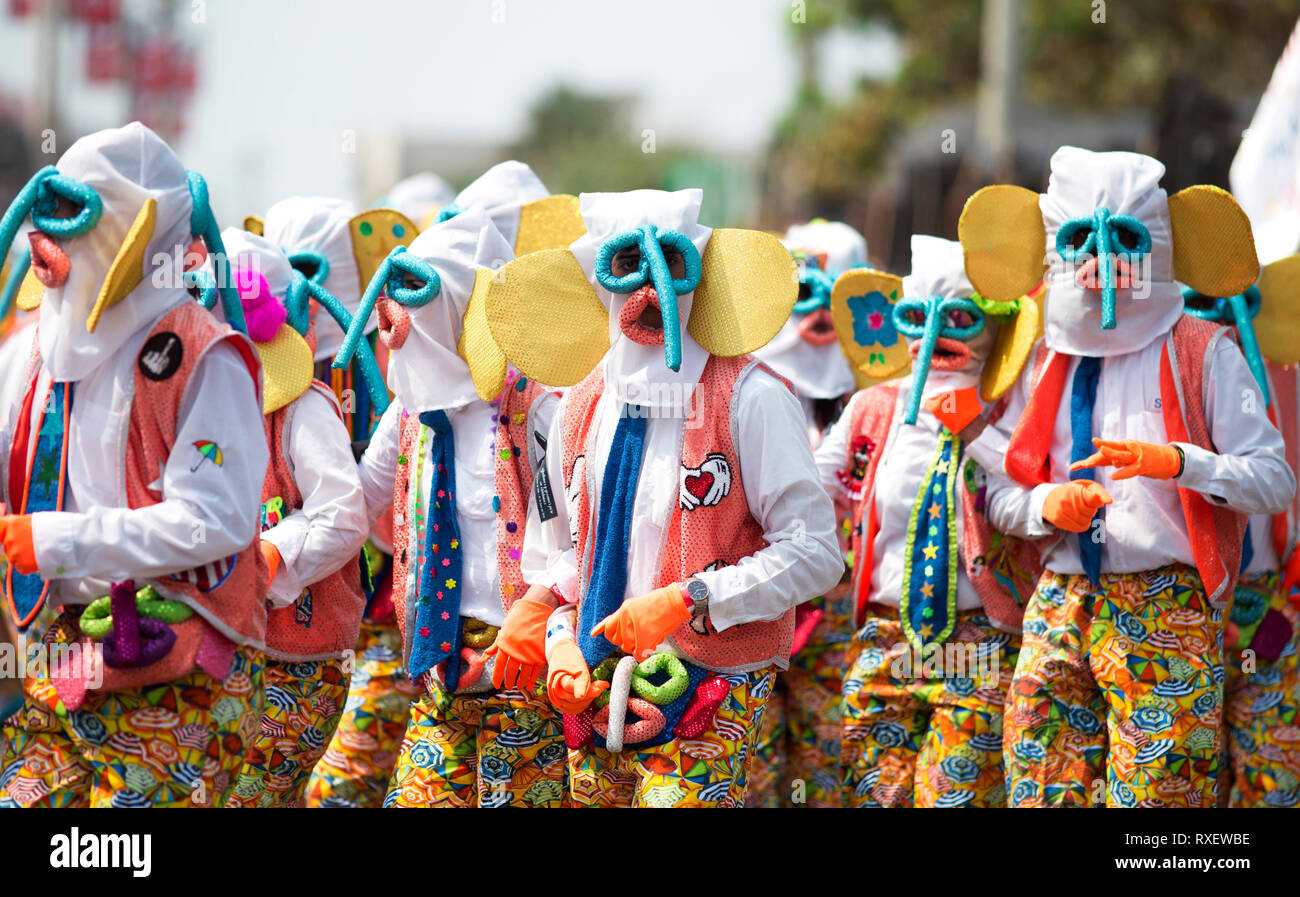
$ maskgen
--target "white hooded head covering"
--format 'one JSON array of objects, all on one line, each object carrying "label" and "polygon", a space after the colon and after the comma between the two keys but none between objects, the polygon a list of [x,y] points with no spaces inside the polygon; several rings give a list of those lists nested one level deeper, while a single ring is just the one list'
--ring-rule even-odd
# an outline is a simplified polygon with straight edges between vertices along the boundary
[{"label": "white hooded head covering", "polygon": [[481,208],[473,207],[420,233],[406,251],[430,264],[440,276],[440,293],[424,306],[404,308],[409,318],[409,333],[399,348],[390,350],[386,379],[401,405],[410,412],[458,408],[478,399],[469,369],[457,348],[478,268],[498,266],[514,258],[510,247]]},{"label": "white hooded head covering", "polygon": [[[323,285],[355,316],[358,309],[364,285],[360,284],[350,229],[350,220],[359,212],[354,204],[345,200],[321,197],[290,197],[276,203],[268,210],[264,222],[264,236],[290,254],[301,251],[319,252],[328,262],[330,271]],[[343,340],[343,331],[328,313],[319,313],[314,316],[316,343],[315,361],[329,360],[336,353]],[[371,333],[377,327],[377,318],[372,314],[366,325],[365,333]]]},{"label": "white hooded head covering", "polygon": [[506,161],[493,166],[464,188],[453,200],[453,204],[462,210],[475,206],[482,207],[509,246],[514,247],[518,233],[521,208],[526,204],[550,195],[546,187],[526,163],[515,161]]},{"label": "white hooded head covering", "polygon": [[[267,238],[235,227],[228,227],[221,234],[232,276],[235,271],[253,271],[265,278],[270,293],[283,304],[286,297],[294,272],[287,256],[279,245]],[[221,308],[219,302],[214,311]]]},{"label": "white hooded head covering", "polygon": [[[902,281],[904,298],[927,298],[935,296],[958,298],[969,298],[976,293],[966,274],[964,253],[960,242],[925,235],[912,235],[911,240],[912,270]],[[978,385],[981,369],[994,344],[998,325],[992,315],[986,315],[983,331],[966,344],[971,353],[970,359],[959,370],[947,371],[931,367],[923,391],[926,396]],[[909,347],[920,340],[907,339]]]},{"label": "white hooded head covering", "polygon": [[[800,396],[811,399],[832,399],[854,391],[857,381],[836,339],[825,345],[815,345],[802,338],[799,327],[805,315],[792,314],[773,339],[754,354],[791,382]],[[867,244],[861,234],[846,223],[820,220],[793,225],[788,230],[782,242],[791,250],[827,257],[824,270],[833,278],[846,270],[867,265]]]},{"label": "white hooded head covering", "polygon": [[713,229],[698,224],[703,190],[689,189],[677,191],[639,190],[622,193],[585,193],[580,196],[580,210],[588,231],[569,246],[602,303],[609,310],[609,334],[611,346],[603,361],[607,389],[625,403],[684,414],[695,384],[699,381],[709,355],[687,332],[695,291],[678,296],[682,361],[676,373],[666,366],[664,345],[643,345],[625,336],[619,324],[619,313],[630,294],[614,294],[601,285],[594,274],[594,261],[603,243],[610,238],[645,225],[654,225],[659,231],[676,230],[692,242],[702,257]]},{"label": "white hooded head covering", "polygon": [[396,183],[377,204],[382,207],[391,208],[403,213],[420,227],[427,227],[440,209],[454,199],[455,192],[447,182],[435,173],[426,171],[417,173]]},{"label": "white hooded head covering", "polygon": [[[123,127],[96,132],[75,142],[56,165],[60,173],[83,182],[98,193],[104,206],[101,219],[89,232],[77,237],[56,240],[71,261],[68,279],[61,287],[44,289],[38,333],[41,356],[55,381],[78,381],[117,352],[132,336],[153,325],[164,313],[191,299],[175,263],[192,241],[191,226],[192,199],[186,170],[169,146],[147,127],[135,121]],[[145,251],[145,277],[122,301],[104,310],[93,333],[87,331],[87,321],[106,276],[143,204],[151,197],[157,201],[156,222]]]},{"label": "white hooded head covering", "polygon": [[[1097,152],[1066,146],[1053,153],[1048,190],[1038,200],[1044,223],[1049,266],[1045,304],[1045,337],[1048,347],[1066,354],[1101,357],[1134,353],[1165,335],[1183,312],[1183,299],[1173,274],[1172,231],[1166,193],[1158,184],[1166,169],[1160,162],[1147,156],[1128,152]],[[1056,252],[1057,232],[1065,222],[1079,217],[1090,218],[1098,207],[1137,218],[1150,231],[1151,251],[1132,265],[1137,278],[1131,286],[1116,289],[1116,326],[1108,331],[1101,328],[1101,292],[1085,289],[1075,283],[1077,265],[1065,262]]]}]

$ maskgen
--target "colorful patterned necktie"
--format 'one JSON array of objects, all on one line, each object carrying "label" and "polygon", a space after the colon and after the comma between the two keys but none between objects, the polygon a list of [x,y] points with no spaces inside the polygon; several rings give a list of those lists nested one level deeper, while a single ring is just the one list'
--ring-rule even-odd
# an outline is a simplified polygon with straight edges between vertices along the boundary
[{"label": "colorful patterned necktie", "polygon": [[[1072,440],[1070,460],[1072,464],[1094,454],[1092,422],[1101,365],[1101,358],[1084,356],[1079,358],[1071,386],[1070,415]],[[1099,585],[1103,550],[1102,542],[1094,539],[1094,533],[1098,528],[1098,517],[1103,514],[1103,509],[1098,509],[1088,529],[1077,534],[1081,562],[1085,572],[1094,585]],[[1085,468],[1069,473],[1071,480],[1094,479],[1094,468]]]},{"label": "colorful patterned necktie", "polygon": [[420,575],[414,633],[409,672],[413,679],[445,660],[444,684],[449,693],[457,688],[460,672],[460,621],[462,557],[453,491],[455,479],[454,458],[454,440],[450,422],[445,412],[438,410],[419,414],[419,421],[433,432],[430,454],[433,475],[428,497],[429,503],[426,519],[424,565]]},{"label": "colorful patterned necktie", "polygon": [[593,570],[588,588],[580,606],[577,642],[589,666],[594,667],[615,651],[615,645],[602,636],[591,636],[590,632],[598,623],[621,606],[627,586],[627,560],[633,510],[639,478],[647,423],[647,418],[641,406],[629,405],[623,407],[606,461],[599,501]]},{"label": "colorful patterned necktie", "polygon": [[926,644],[941,644],[952,632],[956,622],[957,543],[954,488],[959,465],[960,441],[945,427],[941,426],[936,450],[913,503],[907,533],[899,615],[903,630],[910,643],[919,650]]},{"label": "colorful patterned necktie", "polygon": [[[62,510],[64,497],[63,484],[66,478],[66,428],[72,407],[73,383],[51,383],[44,411],[40,419],[30,473],[25,486],[21,514]],[[47,583],[38,573],[20,574],[11,565],[9,569],[10,587],[17,624],[25,628],[35,619],[44,601]],[[19,437],[14,446],[20,466],[24,463],[27,440],[22,437],[25,423],[30,420],[30,402],[25,402],[21,411]],[[34,382],[29,400],[36,390]]]}]

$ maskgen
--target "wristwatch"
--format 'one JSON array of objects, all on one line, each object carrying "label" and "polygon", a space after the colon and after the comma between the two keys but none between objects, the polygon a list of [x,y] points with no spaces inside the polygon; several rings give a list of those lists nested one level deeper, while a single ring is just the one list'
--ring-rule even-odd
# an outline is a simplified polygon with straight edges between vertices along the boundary
[{"label": "wristwatch", "polygon": [[685,592],[692,605],[692,613],[690,623],[692,629],[702,634],[707,634],[707,627],[706,623],[708,611],[710,593],[706,583],[693,577],[685,581]]}]

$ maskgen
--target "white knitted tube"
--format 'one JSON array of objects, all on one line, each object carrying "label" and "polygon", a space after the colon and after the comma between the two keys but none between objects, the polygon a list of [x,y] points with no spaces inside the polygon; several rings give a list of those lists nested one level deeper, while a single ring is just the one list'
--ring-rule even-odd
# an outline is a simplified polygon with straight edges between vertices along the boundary
[{"label": "white knitted tube", "polygon": [[626,716],[632,676],[637,664],[634,658],[628,654],[619,660],[611,680],[608,724],[606,739],[606,746],[609,751],[617,753],[622,751]]}]

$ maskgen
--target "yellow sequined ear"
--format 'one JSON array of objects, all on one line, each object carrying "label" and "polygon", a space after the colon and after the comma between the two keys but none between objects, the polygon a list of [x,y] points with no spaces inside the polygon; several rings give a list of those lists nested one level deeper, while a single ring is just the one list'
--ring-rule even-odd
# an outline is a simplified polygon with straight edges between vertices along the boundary
[{"label": "yellow sequined ear", "polygon": [[967,200],[958,224],[959,238],[963,248],[967,276],[978,293],[988,299],[1000,302],[1012,301],[1031,292],[1043,278],[1045,270],[1045,231],[1038,203],[1039,195],[1033,191],[1010,185],[993,185],[978,190]]},{"label": "yellow sequined ear", "polygon": [[243,222],[243,230],[259,236],[264,236],[264,221],[260,216],[250,215],[245,218]]},{"label": "yellow sequined ear", "polygon": [[1177,280],[1206,296],[1227,297],[1242,293],[1254,283],[1261,273],[1248,217],[1229,193],[1217,187],[1198,185],[1180,191],[1168,198],[1174,254],[1174,275]]},{"label": "yellow sequined ear", "polygon": [[487,319],[487,290],[496,272],[485,267],[476,270],[474,287],[463,320],[462,333],[457,347],[458,352],[468,365],[477,394],[486,402],[492,402],[505,387],[507,368],[506,356],[493,338]]},{"label": "yellow sequined ear", "polygon": [[1261,354],[1276,364],[1289,365],[1300,362],[1300,255],[1293,255],[1275,261],[1264,267],[1258,285],[1261,296],[1260,310],[1253,322],[1254,329]]},{"label": "yellow sequined ear", "polygon": [[525,375],[552,387],[566,387],[577,383],[592,370],[609,349],[609,316],[573,254],[566,249],[539,250],[510,262],[493,275],[487,291],[486,315],[490,333],[508,360]]},{"label": "yellow sequined ear", "polygon": [[515,241],[514,252],[516,257],[544,249],[555,249],[567,247],[586,232],[585,224],[581,216],[579,201],[575,195],[556,194],[526,204],[521,208],[519,226]]},{"label": "yellow sequined ear", "polygon": [[123,243],[110,267],[97,298],[87,318],[86,325],[88,331],[93,333],[102,313],[121,301],[140,283],[144,276],[145,253],[155,227],[157,208],[157,201],[150,196],[141,207]]},{"label": "yellow sequined ear", "polygon": [[45,288],[36,277],[33,271],[29,270],[19,287],[19,291],[15,300],[16,307],[24,311],[32,311],[39,308]]},{"label": "yellow sequined ear", "polygon": [[838,277],[832,290],[831,305],[832,318],[839,342],[856,375],[875,381],[890,379],[905,372],[910,366],[910,357],[905,339],[895,329],[892,315],[894,306],[902,296],[902,279],[894,275],[866,268],[848,270]]},{"label": "yellow sequined ear", "polygon": [[796,263],[788,250],[774,236],[761,231],[741,229],[714,229],[703,255],[701,277],[694,294],[687,330],[697,343],[713,355],[731,357],[749,353],[768,343],[788,320],[798,295],[798,276]]},{"label": "yellow sequined ear", "polygon": [[306,340],[290,325],[284,324],[269,342],[254,344],[261,358],[263,374],[263,413],[269,414],[287,405],[303,394],[310,387],[313,377],[313,352]]},{"label": "yellow sequined ear", "polygon": [[1012,387],[1019,376],[1034,344],[1043,332],[1042,300],[1045,293],[1045,286],[1041,284],[1034,292],[1021,298],[1018,311],[1013,317],[1002,322],[990,354],[983,367],[981,375],[981,396],[985,402],[996,401]]},{"label": "yellow sequined ear", "polygon": [[349,227],[355,260],[358,270],[360,286],[363,292],[380,265],[392,249],[400,245],[408,247],[418,234],[418,229],[408,217],[396,210],[380,208],[365,211],[353,217],[349,223]]}]

